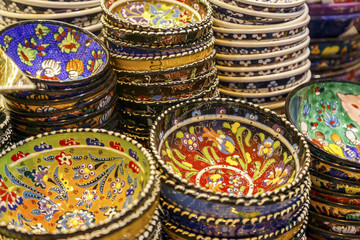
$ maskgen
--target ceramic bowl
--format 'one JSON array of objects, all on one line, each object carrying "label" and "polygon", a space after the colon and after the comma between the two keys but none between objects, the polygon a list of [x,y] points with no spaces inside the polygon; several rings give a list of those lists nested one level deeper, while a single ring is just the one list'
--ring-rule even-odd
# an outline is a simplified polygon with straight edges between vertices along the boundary
[{"label": "ceramic bowl", "polygon": [[346,220],[360,221],[360,207],[358,206],[351,206],[338,203],[331,202],[314,196],[311,196],[310,206],[310,210],[317,213],[327,216],[339,219]]},{"label": "ceramic bowl", "polygon": [[216,56],[216,65],[237,67],[246,66],[244,67],[251,66],[258,66],[270,64],[284,61],[290,59],[296,58],[305,52],[310,41],[308,37],[306,39],[294,47],[279,51],[261,54],[240,55],[218,54]]},{"label": "ceramic bowl", "polygon": [[360,38],[359,34],[354,36],[349,36],[341,38],[329,38],[315,39],[311,39],[311,41],[309,46],[312,55],[327,56],[350,53],[358,50],[360,46]]},{"label": "ceramic bowl", "polygon": [[308,141],[313,154],[318,156],[326,161],[339,163],[356,167],[359,166],[360,153],[359,142],[360,136],[357,130],[360,126],[359,119],[357,116],[359,100],[358,91],[360,88],[360,84],[356,83],[337,81],[313,81],[298,87],[291,92],[286,101],[286,116],[304,135]]},{"label": "ceramic bowl", "polygon": [[358,221],[344,220],[339,219],[322,215],[318,213],[310,211],[309,214],[309,225],[327,231],[331,232],[334,234],[339,233],[337,234],[355,235],[359,235],[360,233],[360,225]]},{"label": "ceramic bowl", "polygon": [[218,54],[224,54],[235,55],[244,54],[242,55],[251,54],[261,54],[274,52],[283,50],[294,47],[304,40],[308,35],[308,29],[292,37],[286,37],[281,39],[271,40],[270,41],[266,40],[261,40],[257,41],[251,40],[232,40],[217,38],[215,42],[215,48]]},{"label": "ceramic bowl", "polygon": [[[195,34],[202,29],[202,25],[212,21],[212,11],[208,2],[201,0],[193,0],[185,2],[170,2],[165,0],[144,2],[136,1],[127,2],[122,0],[108,1],[110,0],[101,0],[101,6],[103,10],[106,21],[115,26],[132,30],[155,32],[170,32],[184,34],[183,30],[186,31],[190,34]],[[136,15],[131,14],[134,8],[138,9]],[[152,14],[151,11],[152,7],[158,14]]]},{"label": "ceramic bowl", "polygon": [[350,181],[360,182],[360,169],[355,167],[349,166],[343,164],[339,164],[335,162],[332,162],[324,160],[314,155],[312,157],[311,165],[311,169],[318,172],[334,177]]},{"label": "ceramic bowl", "polygon": [[260,66],[250,67],[232,67],[216,65],[219,75],[227,76],[231,77],[258,76],[262,76],[284,72],[292,70],[302,66],[306,63],[308,58],[310,54],[310,50],[307,50],[297,58],[283,61],[277,63]]},{"label": "ceramic bowl", "polygon": [[[94,129],[82,130],[73,129],[66,131],[54,132],[26,139],[2,152],[1,182],[3,187],[13,202],[8,200],[3,207],[0,228],[1,234],[11,238],[23,238],[52,239],[75,237],[79,239],[97,238],[102,239],[130,237],[134,239],[138,234],[139,226],[147,226],[151,220],[156,208],[159,189],[154,163],[149,152],[135,141],[117,133]],[[27,223],[19,224],[19,221]]]},{"label": "ceramic bowl", "polygon": [[360,52],[358,51],[353,51],[353,52],[341,54],[338,54],[330,56],[322,56],[310,55],[309,59],[311,60],[312,64],[312,68],[316,71],[336,70],[340,70],[346,68],[355,64],[359,62],[360,56]]},{"label": "ceramic bowl", "polygon": [[[256,25],[238,24],[232,23],[215,18],[214,19],[214,26],[232,29],[254,29],[263,30],[267,28],[274,27],[276,28],[281,27],[286,27],[290,25],[294,25],[301,22],[307,18],[309,10],[307,5],[305,3],[304,8],[304,13],[298,17],[294,19],[290,20],[286,22],[275,24],[266,24]],[[265,3],[266,6],[269,7],[268,2]]]},{"label": "ceramic bowl", "polygon": [[307,232],[308,240],[310,236],[310,240],[323,240],[321,239],[328,240],[354,240],[358,239],[358,236],[349,235],[347,234],[341,234],[329,231],[324,230],[320,228],[316,227],[312,225],[309,225]]},{"label": "ceramic bowl", "polygon": [[131,83],[156,83],[173,82],[177,82],[186,81],[192,78],[200,77],[211,70],[214,66],[215,49],[213,50],[209,56],[196,62],[194,62],[177,67],[158,71],[137,71],[115,70],[118,80],[119,81]]},{"label": "ceramic bowl", "polygon": [[130,83],[118,82],[119,95],[125,98],[130,99],[141,101],[147,101],[151,102],[173,100],[177,100],[185,97],[189,97],[198,93],[209,87],[211,83],[216,77],[216,68],[214,67],[211,71],[198,78],[189,79],[189,80],[164,83],[150,83],[146,84],[142,83]]},{"label": "ceramic bowl", "polygon": [[210,0],[214,11],[214,17],[221,20],[235,23],[244,24],[251,24],[249,25],[258,24],[262,24],[281,23],[298,17],[303,14],[305,10],[303,5],[299,10],[294,12],[282,13],[271,12],[251,10],[250,9],[236,6],[234,6],[223,1],[215,0]]},{"label": "ceramic bowl", "polygon": [[289,2],[286,4],[281,5],[277,2],[264,2],[260,1],[242,0],[224,0],[224,2],[235,7],[246,8],[250,10],[254,10],[258,11],[274,13],[288,13],[295,12],[299,11],[305,2],[305,0],[294,2]]},{"label": "ceramic bowl", "polygon": [[[173,203],[192,209],[202,215],[225,218],[230,214],[234,214],[231,207],[240,214],[245,213],[249,216],[267,214],[283,204],[288,204],[292,202],[295,194],[288,195],[304,178],[307,173],[308,163],[308,153],[301,136],[280,118],[269,110],[243,101],[221,98],[214,99],[199,99],[179,104],[170,108],[161,115],[152,126],[150,137],[151,148],[159,164],[163,179],[162,184],[162,191],[164,196]],[[260,165],[262,161],[267,162],[268,153],[263,153],[262,141],[278,142],[281,146],[280,141],[288,142],[281,149],[287,152],[286,157],[293,156],[291,161],[286,163],[276,162],[274,149],[270,150],[273,161],[271,165],[264,163],[267,169],[260,172],[256,165]],[[280,182],[265,183],[270,175],[275,177],[275,165],[277,169]],[[293,169],[291,174],[286,170],[290,163],[294,163],[295,157],[299,161],[297,167]],[[266,125],[274,128],[269,127],[263,128],[266,120]],[[295,146],[294,151],[289,149]],[[282,135],[275,131],[281,131]]]},{"label": "ceramic bowl", "polygon": [[313,185],[311,189],[311,196],[315,196],[319,198],[322,198],[330,202],[340,203],[346,205],[353,206],[355,205],[360,206],[360,196],[358,196],[351,194],[347,194],[336,192],[335,192]]},{"label": "ceramic bowl", "polygon": [[[251,238],[254,240],[259,240],[263,239],[265,240],[270,239],[279,240],[286,239],[295,240],[302,239],[302,235],[307,224],[308,218],[306,215],[301,215],[294,221],[290,223],[286,226],[269,234],[261,235]],[[220,239],[217,237],[211,237],[204,235],[196,234],[189,231],[180,227],[175,226],[168,222],[163,221],[163,229],[165,233],[168,237],[164,239],[190,240],[203,239],[211,240],[215,240]],[[244,240],[250,238],[223,238],[222,236],[221,240]],[[297,234],[300,233],[300,236]]]},{"label": "ceramic bowl", "polygon": [[141,71],[164,70],[170,68],[178,67],[182,65],[185,65],[190,63],[199,61],[211,55],[214,45],[215,40],[213,37],[211,40],[200,45],[195,47],[188,51],[179,51],[174,54],[170,54],[166,56],[161,56],[153,55],[139,57],[139,56],[132,54],[125,55],[111,54],[111,64],[114,68],[120,70],[137,71]]},{"label": "ceramic bowl", "polygon": [[312,77],[313,79],[318,80],[332,80],[347,81],[351,81],[356,82],[358,78],[360,75],[360,69],[359,71],[360,64],[360,60],[358,63],[354,63],[354,64],[343,69],[327,71],[328,70],[322,71],[312,71],[313,76]]},{"label": "ceramic bowl", "polygon": [[360,12],[360,3],[358,2],[348,2],[344,3],[339,3],[319,4],[308,4],[309,10],[309,14],[313,17],[323,16],[334,15],[341,15],[352,14]]},{"label": "ceramic bowl", "polygon": [[[301,215],[306,216],[308,211],[309,203],[308,197],[303,198],[304,202],[300,203],[298,207],[294,209],[289,213],[285,213],[277,219],[260,222],[254,222],[254,219],[224,219],[208,218],[205,216],[198,216],[194,214],[191,219],[186,216],[189,211],[183,211],[178,208],[173,209],[165,202],[160,201],[163,212],[163,220],[174,225],[175,226],[180,227],[193,233],[198,234],[216,237],[238,238],[239,239],[247,237],[249,238],[272,233],[273,232],[286,226],[289,222],[294,221]],[[245,224],[244,220],[248,220]]]},{"label": "ceramic bowl", "polygon": [[243,28],[231,29],[224,27],[220,27],[214,26],[213,28],[215,37],[221,39],[242,40],[239,44],[247,40],[269,40],[267,41],[274,40],[278,40],[292,38],[301,35],[301,33],[308,34],[306,32],[307,26],[310,21],[310,17],[309,16],[302,21],[288,26],[270,27],[262,29],[254,28],[253,29],[249,28]]},{"label": "ceramic bowl", "polygon": [[343,34],[348,30],[352,28],[358,29],[359,25],[360,17],[360,13],[353,13],[355,14],[338,15],[330,16],[312,17],[308,27],[310,31],[310,38],[334,38],[339,37]]},{"label": "ceramic bowl", "polygon": [[[53,21],[39,21],[28,21],[9,26],[0,31],[0,43],[5,51],[24,72],[27,73],[33,82],[39,85],[45,85],[51,88],[52,84],[57,85],[62,85],[63,87],[87,85],[100,77],[107,71],[109,64],[109,55],[103,43],[94,35],[75,26],[64,23]],[[52,55],[56,55],[56,59],[52,58]]]},{"label": "ceramic bowl", "polygon": [[42,7],[47,6],[48,8],[59,9],[64,9],[62,8],[69,9],[80,9],[85,8],[98,6],[100,1],[96,0],[92,0],[76,1],[65,1],[37,0],[10,0],[14,3],[25,4],[29,6],[40,7]]},{"label": "ceramic bowl", "polygon": [[[222,96],[230,97],[252,102],[260,104],[271,103],[283,101],[285,101],[289,93],[293,90],[299,85],[302,85],[310,81],[311,77],[311,73],[309,70],[307,73],[303,74],[303,76],[297,81],[297,85],[287,88],[283,88],[280,90],[265,92],[255,92],[255,93],[250,91],[248,92],[238,92],[221,88],[220,87],[220,92]],[[269,89],[266,90],[270,90],[273,88],[276,89],[276,86],[270,85]]]},{"label": "ceramic bowl", "polygon": [[354,182],[352,181],[348,181],[338,178],[329,176],[321,173],[315,172],[311,170],[311,177],[313,185],[317,187],[337,193],[353,195],[360,195],[360,188],[359,183]]}]

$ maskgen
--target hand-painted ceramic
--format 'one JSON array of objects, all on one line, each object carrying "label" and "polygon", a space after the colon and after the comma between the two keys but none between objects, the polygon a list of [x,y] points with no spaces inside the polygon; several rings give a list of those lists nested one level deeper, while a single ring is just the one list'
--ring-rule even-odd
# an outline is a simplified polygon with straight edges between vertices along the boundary
[{"label": "hand-painted ceramic", "polygon": [[331,71],[344,69],[357,63],[359,63],[360,56],[360,52],[356,51],[352,52],[338,55],[321,57],[322,56],[314,56],[310,55],[309,59],[310,59],[312,63],[311,68],[312,69],[316,71],[327,71],[331,70]]},{"label": "hand-painted ceramic", "polygon": [[103,239],[121,239],[126,236],[134,239],[139,231],[139,226],[147,226],[155,212],[159,190],[154,163],[149,153],[136,142],[119,134],[102,130],[78,130],[74,129],[30,138],[22,142],[2,153],[1,186],[7,197],[3,198],[2,216],[0,220],[0,232],[10,237],[19,238],[54,239],[73,237],[80,239],[98,238]]},{"label": "hand-painted ceramic", "polygon": [[305,84],[293,90],[289,95],[286,102],[286,116],[306,137],[314,154],[319,156],[326,161],[334,161],[358,167],[360,163],[360,136],[359,132],[360,126],[358,115],[360,103],[360,96],[358,95],[360,90],[360,84],[350,82],[334,81],[316,81]]},{"label": "hand-painted ceramic", "polygon": [[343,220],[335,218],[322,215],[318,213],[314,212],[310,211],[312,212],[309,212],[309,225],[311,225],[318,228],[335,233],[350,235],[355,235],[359,236],[360,234],[360,223],[357,221],[347,220]]},{"label": "hand-painted ceramic", "polygon": [[207,57],[199,61],[184,65],[176,68],[168,69],[161,71],[133,71],[119,70],[115,70],[119,82],[120,81],[130,83],[152,83],[173,82],[177,82],[186,81],[192,78],[197,78],[202,76],[210,71],[214,66],[214,62],[215,50],[213,50],[211,54]]},{"label": "hand-painted ceramic", "polygon": [[51,84],[54,82],[65,86],[75,84],[87,84],[98,77],[102,75],[107,68],[109,61],[108,53],[103,43],[92,34],[77,27],[63,23],[54,21],[29,21],[9,26],[0,31],[0,43],[2,48],[18,65],[24,72],[28,74],[35,83]]},{"label": "hand-painted ceramic", "polygon": [[359,29],[359,23],[360,13],[355,13],[353,14],[338,15],[330,16],[312,17],[308,27],[310,31],[310,38],[335,38],[339,37],[348,30],[352,28]]},{"label": "hand-painted ceramic", "polygon": [[[152,128],[150,138],[151,148],[158,162],[164,178],[162,188],[168,188],[170,194],[178,194],[169,198],[172,202],[182,202],[180,205],[189,207],[207,216],[207,209],[217,208],[218,215],[231,210],[228,204],[235,204],[243,210],[251,204],[258,207],[268,202],[273,202],[272,197],[284,193],[278,200],[283,201],[289,197],[290,190],[304,180],[309,165],[308,149],[300,134],[277,116],[262,108],[237,100],[216,98],[218,99],[201,99],[185,102],[168,109],[157,119]],[[201,206],[194,209],[189,206]],[[207,198],[212,202],[206,202]],[[290,199],[295,195],[291,194]]]},{"label": "hand-painted ceramic", "polygon": [[107,21],[116,26],[134,30],[154,31],[175,30],[181,31],[187,29],[194,32],[197,27],[211,20],[212,11],[208,2],[201,0],[177,1],[162,0],[140,1],[135,0],[131,1],[117,0],[113,1],[107,0],[101,0],[101,4]]},{"label": "hand-painted ceramic", "polygon": [[312,74],[313,74],[312,78],[315,80],[320,80],[318,79],[325,80],[331,80],[348,81],[357,82],[357,80],[360,76],[360,61],[357,63],[355,63],[350,66],[343,68],[345,69],[326,71],[328,70],[322,71],[316,71],[312,70]]},{"label": "hand-painted ceramic", "polygon": [[310,206],[310,210],[317,213],[327,216],[339,219],[346,220],[358,221],[360,224],[360,207],[358,206],[354,206],[346,205],[338,203],[331,202],[314,196],[311,196]]},{"label": "hand-painted ceramic", "polygon": [[327,175],[310,170],[312,183],[316,187],[331,191],[335,193],[347,194],[351,195],[355,195],[359,196],[360,194],[360,187],[359,183],[351,181],[347,181],[339,178],[333,177],[331,177]]},{"label": "hand-painted ceramic", "polygon": [[357,240],[360,238],[357,236],[345,234],[342,234],[324,230],[322,229],[309,224],[307,231],[308,240],[310,239],[311,240]]},{"label": "hand-painted ceramic", "polygon": [[[281,240],[287,239],[294,240],[298,240],[297,235],[299,231],[303,232],[303,228],[307,225],[307,221],[308,217],[305,215],[301,215],[295,220],[297,221],[290,222],[287,226],[273,232],[269,234],[261,235],[251,238],[251,240],[268,240],[266,239]],[[163,229],[165,233],[169,238],[167,239],[188,240],[204,239],[209,240],[218,240],[218,237],[211,237],[204,235],[196,234],[189,231],[180,227],[175,226],[168,222],[163,221]],[[225,238],[221,237],[222,240],[246,240],[250,238]]]},{"label": "hand-painted ceramic", "polygon": [[[166,207],[162,207],[163,211],[163,220],[172,224],[175,226],[183,228],[193,233],[215,237],[242,238],[247,237],[249,238],[258,236],[268,234],[284,227],[290,222],[295,221],[301,214],[306,215],[308,211],[309,203],[308,195],[303,198],[303,202],[289,213],[285,213],[279,217],[273,220],[268,220],[261,222],[255,222],[250,219],[245,223],[239,219],[234,219],[208,218],[205,216],[197,216],[195,213],[192,218],[186,217],[187,211],[175,211],[179,209],[169,209],[166,203],[160,201],[160,204]],[[214,221],[206,220],[210,219]]]},{"label": "hand-painted ceramic", "polygon": [[50,8],[59,9],[65,8],[72,9],[79,9],[89,7],[99,6],[99,2],[96,0],[82,0],[74,1],[66,0],[62,1],[56,0],[14,0],[11,2],[15,2],[28,5],[29,6],[42,7],[46,6]]},{"label": "hand-painted ceramic", "polygon": [[319,4],[308,4],[309,10],[309,14],[313,17],[325,16],[332,15],[343,15],[356,13],[360,12],[360,3],[358,2],[348,2],[344,3],[339,3]]},{"label": "hand-painted ceramic", "polygon": [[351,194],[347,194],[336,192],[335,192],[318,187],[314,184],[311,189],[311,195],[314,196],[325,199],[326,200],[332,202],[353,206],[355,205],[360,206],[360,196],[355,195]]},{"label": "hand-painted ceramic", "polygon": [[146,84],[142,83],[139,84],[135,83],[130,83],[118,82],[119,95],[125,98],[142,101],[147,101],[151,102],[173,100],[177,100],[181,99],[185,97],[190,97],[197,94],[205,89],[209,88],[210,85],[216,77],[216,68],[214,67],[211,71],[200,77],[179,82],[157,83],[150,83]]},{"label": "hand-painted ceramic", "polygon": [[[309,47],[311,51],[311,55],[314,56],[329,56],[349,53],[355,51],[357,51],[360,47],[360,37],[359,35],[355,35],[353,36],[349,36],[341,38],[331,38],[315,39],[311,39],[311,41]],[[359,5],[360,7],[360,2]]]},{"label": "hand-painted ceramic", "polygon": [[298,1],[297,3],[293,4],[288,4],[288,6],[280,6],[280,4],[268,2],[261,4],[262,3],[258,1],[240,0],[223,0],[223,2],[227,3],[236,7],[236,6],[242,8],[246,8],[250,10],[254,10],[259,11],[273,13],[289,13],[296,12],[301,10],[301,6],[303,5],[305,1]]},{"label": "hand-painted ceramic", "polygon": [[360,183],[360,169],[350,166],[342,165],[335,162],[326,161],[315,155],[312,155],[311,168],[312,169],[317,172],[325,174],[329,176],[350,181],[354,181]]}]

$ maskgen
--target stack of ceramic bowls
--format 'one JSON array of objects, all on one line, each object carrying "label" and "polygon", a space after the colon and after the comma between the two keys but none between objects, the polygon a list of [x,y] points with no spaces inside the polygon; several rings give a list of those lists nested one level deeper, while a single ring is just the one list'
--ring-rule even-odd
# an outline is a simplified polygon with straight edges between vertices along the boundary
[{"label": "stack of ceramic bowls", "polygon": [[102,6],[104,13],[102,20],[104,41],[111,54],[111,64],[118,77],[119,93],[119,107],[122,120],[119,128],[121,132],[138,140],[148,145],[150,127],[157,116],[172,105],[191,99],[212,96],[217,88],[216,70],[214,62],[215,53],[212,26],[213,21],[211,8],[208,2],[204,0],[174,1],[162,0],[144,1],[102,0]]},{"label": "stack of ceramic bowls", "polygon": [[310,20],[307,7],[303,0],[285,1],[222,0],[211,0],[214,12],[214,33],[216,38],[215,47],[217,51],[216,58],[216,65],[218,72],[220,92],[222,96],[236,98],[260,104],[283,114],[286,95],[295,87],[310,80],[310,63],[308,59],[309,54],[308,45],[310,40],[307,26]]},{"label": "stack of ceramic bowls", "polygon": [[86,30],[96,33],[100,31],[102,26],[100,21],[101,13],[101,9],[99,0],[70,1],[50,0],[0,0],[0,29],[8,25],[27,20],[56,20],[66,22],[80,27]]},{"label": "stack of ceramic bowls", "polygon": [[360,74],[359,70],[360,64],[360,35],[357,30],[360,29],[360,2],[347,2],[344,3],[309,4],[309,12],[311,19],[309,25],[311,40],[310,46],[311,52],[310,58],[312,63],[311,68],[314,79],[358,80]]},{"label": "stack of ceramic bowls", "polygon": [[312,157],[310,172],[313,186],[310,194],[311,202],[308,231],[308,236],[312,239],[359,239],[360,233],[360,120],[359,116],[360,102],[360,84],[356,83],[332,80],[325,80],[306,84],[294,90],[288,97],[286,104],[286,114],[288,118],[305,136],[310,146]]},{"label": "stack of ceramic bowls", "polygon": [[170,238],[176,239],[303,239],[309,204],[310,179],[308,173],[310,161],[310,153],[305,139],[298,130],[283,118],[264,107],[243,101],[223,98],[190,100],[169,108],[156,119],[151,131],[150,145],[161,174],[161,197],[160,202],[163,214],[163,229]]},{"label": "stack of ceramic bowls", "polygon": [[160,224],[158,206],[160,187],[160,181],[156,173],[155,162],[149,152],[137,142],[119,133],[109,132],[102,129],[70,129],[62,131],[47,133],[18,142],[1,153],[0,179],[3,196],[0,223],[0,238],[9,240],[24,239],[37,239],[41,240],[58,239],[75,239],[79,240],[96,239],[114,239],[155,240],[160,239]]},{"label": "stack of ceramic bowls", "polygon": [[0,151],[1,151],[6,148],[11,144],[12,140],[11,138],[12,134],[12,127],[10,123],[10,113],[5,108],[1,107],[0,108]]},{"label": "stack of ceramic bowls", "polygon": [[116,128],[118,119],[116,108],[117,104],[116,77],[109,64],[109,54],[103,43],[94,35],[75,26],[60,22],[40,20],[36,21],[27,21],[5,27],[0,33],[0,43],[3,50],[37,86],[37,90],[17,92],[5,95],[5,103],[10,112],[13,129],[17,138],[22,138],[44,132],[68,128],[99,128],[112,129]]}]

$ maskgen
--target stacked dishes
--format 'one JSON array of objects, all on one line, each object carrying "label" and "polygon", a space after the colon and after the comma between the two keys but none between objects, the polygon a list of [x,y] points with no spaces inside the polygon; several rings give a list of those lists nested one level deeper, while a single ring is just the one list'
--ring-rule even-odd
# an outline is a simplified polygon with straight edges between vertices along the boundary
[{"label": "stacked dishes", "polygon": [[310,67],[308,45],[310,40],[308,36],[309,32],[307,28],[310,19],[305,1],[277,1],[227,0],[211,0],[215,16],[213,29],[216,38],[215,47],[217,51],[216,58],[216,66],[218,70],[219,85],[221,96],[230,97],[257,103],[283,114],[286,95],[295,87],[310,80]]},{"label": "stacked dishes", "polygon": [[37,86],[37,90],[11,93],[5,95],[5,103],[10,112],[13,129],[16,138],[22,138],[48,131],[69,128],[95,128],[115,129],[117,124],[117,112],[115,108],[117,104],[116,77],[109,65],[109,55],[103,43],[95,36],[89,32],[69,24],[53,21],[27,21],[9,26],[0,32],[0,43],[4,51]]},{"label": "stacked dishes", "polygon": [[48,133],[32,137],[13,145],[1,153],[0,179],[3,196],[0,221],[0,234],[1,238],[12,240],[21,239],[75,239],[79,240],[94,239],[131,239],[142,240],[147,239],[156,240],[160,237],[158,205],[160,188],[160,181],[156,173],[155,163],[150,153],[140,144],[124,135],[97,129],[69,129],[63,131]]},{"label": "stacked dishes", "polygon": [[309,83],[299,87],[290,93],[286,103],[286,115],[305,136],[310,146],[312,157],[310,172],[313,186],[310,194],[311,202],[308,231],[308,236],[314,239],[359,239],[360,227],[360,130],[359,114],[360,98],[359,92],[360,84],[331,80]]},{"label": "stacked dishes", "polygon": [[287,121],[268,109],[244,101],[222,98],[200,99],[184,102],[170,108],[159,116],[152,127],[150,138],[151,149],[161,172],[161,197],[160,202],[163,214],[163,230],[172,239],[303,239],[309,203],[310,179],[308,175],[308,169],[310,162],[310,153],[305,140],[299,131]]},{"label": "stacked dishes", "polygon": [[7,148],[11,144],[12,140],[11,138],[12,134],[12,127],[10,123],[10,115],[9,111],[2,107],[0,107],[0,151]]},{"label": "stacked dishes", "polygon": [[27,20],[56,20],[66,22],[78,26],[83,29],[97,33],[101,30],[101,24],[100,20],[101,14],[101,9],[99,0],[70,1],[38,0],[0,0],[0,29],[8,25]]},{"label": "stacked dishes", "polygon": [[171,106],[177,103],[192,99],[204,97],[210,97],[214,94],[217,87],[216,70],[214,63],[215,51],[213,50],[214,42],[212,27],[212,12],[209,3],[203,0],[175,1],[162,0],[146,1],[128,1],[120,0],[114,1],[102,0],[102,6],[104,13],[102,20],[104,41],[111,53],[111,64],[118,77],[119,93],[119,107],[122,118],[120,129],[123,133],[136,139],[148,145],[149,135],[149,129],[158,115]]},{"label": "stacked dishes", "polygon": [[359,79],[360,53],[359,49],[360,43],[360,34],[358,33],[360,18],[360,2],[345,2],[347,3],[309,4],[309,12],[311,19],[309,25],[311,40],[310,47],[311,53],[310,57],[311,61],[311,68],[314,79],[322,79],[355,80]]}]

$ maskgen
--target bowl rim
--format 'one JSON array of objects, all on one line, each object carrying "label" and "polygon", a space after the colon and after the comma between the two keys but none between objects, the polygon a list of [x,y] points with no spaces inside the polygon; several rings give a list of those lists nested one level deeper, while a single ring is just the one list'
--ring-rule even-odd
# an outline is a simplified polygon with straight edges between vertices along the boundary
[{"label": "bowl rim", "polygon": [[352,166],[341,164],[337,163],[339,162],[331,161],[331,162],[321,158],[322,157],[317,156],[312,154],[311,157],[313,160],[317,160],[324,164],[329,165],[333,167],[348,171],[359,174],[359,178],[360,176],[360,168],[356,168]]},{"label": "bowl rim", "polygon": [[283,8],[294,7],[302,5],[306,3],[306,0],[302,0],[285,2],[280,3],[276,2],[259,1],[255,0],[236,0],[234,1],[251,5],[267,7],[276,8]]},{"label": "bowl rim", "polygon": [[214,26],[226,28],[231,29],[245,30],[246,29],[255,29],[259,31],[267,29],[270,27],[280,28],[282,27],[286,27],[290,25],[294,25],[299,23],[299,22],[303,21],[308,17],[309,9],[306,3],[304,6],[305,10],[303,14],[298,17],[287,22],[263,25],[255,25],[239,24],[227,22],[216,18],[214,18]]},{"label": "bowl rim", "polygon": [[99,4],[99,0],[85,0],[77,2],[73,1],[69,2],[51,1],[44,0],[38,1],[40,0],[10,0],[13,2],[38,7],[49,8],[64,9],[75,9],[86,8],[96,6],[100,5]]},{"label": "bowl rim", "polygon": [[360,210],[360,206],[358,205],[352,205],[335,202],[327,200],[323,198],[317,196],[311,195],[311,202],[317,202],[326,205],[330,207],[335,207],[344,209],[353,210],[359,212]]},{"label": "bowl rim", "polygon": [[313,24],[316,24],[315,21],[326,21],[341,20],[346,19],[344,20],[358,18],[360,17],[360,12],[356,13],[348,14],[337,15],[333,15],[317,16],[312,16],[311,18],[311,22],[312,20]]},{"label": "bowl rim", "polygon": [[319,213],[315,212],[310,209],[309,210],[309,215],[315,215],[315,217],[320,218],[322,218],[329,221],[334,223],[334,222],[338,224],[355,225],[359,225],[360,227],[360,223],[359,221],[351,220],[346,220],[337,218],[333,218],[333,217],[323,215]]},{"label": "bowl rim", "polygon": [[[355,35],[343,36],[336,38],[311,38],[311,40],[310,44],[316,44],[331,43],[335,43],[337,44],[342,43],[346,41],[351,41],[355,40],[360,39],[360,35],[358,34]],[[360,1],[359,4],[360,6]]]},{"label": "bowl rim", "polygon": [[[288,121],[271,110],[257,104],[256,104],[242,100],[229,98],[200,98],[179,103],[169,108],[159,115],[152,125],[150,132],[150,149],[152,150],[155,161],[159,164],[161,169],[165,171],[167,175],[169,175],[171,180],[179,181],[189,189],[192,189],[196,192],[192,194],[200,195],[197,198],[202,195],[210,196],[214,199],[221,199],[220,202],[226,202],[232,199],[243,201],[255,201],[260,200],[266,197],[271,197],[272,195],[276,195],[282,192],[286,192],[294,187],[304,180],[304,177],[308,174],[308,170],[310,165],[310,151],[304,136]],[[283,123],[286,128],[290,128],[299,138],[299,142],[303,143],[305,149],[303,159],[304,157],[304,163],[302,169],[300,169],[298,174],[294,181],[281,188],[271,192],[267,192],[260,194],[256,194],[252,196],[241,196],[225,193],[215,192],[205,188],[196,185],[183,178],[179,177],[174,171],[164,167],[166,164],[160,156],[154,142],[157,137],[155,133],[156,128],[164,118],[168,115],[170,111],[174,111],[190,103],[221,102],[231,102],[236,103],[254,108],[261,112],[268,113]]]},{"label": "bowl rim", "polygon": [[[112,18],[116,22],[117,20],[120,24],[124,24],[131,27],[132,30],[133,28],[147,31],[152,32],[165,31],[163,32],[172,31],[176,31],[181,32],[185,31],[184,33],[188,32],[193,30],[202,29],[201,25],[203,25],[207,22],[212,21],[212,9],[209,2],[206,0],[199,0],[199,4],[203,5],[206,10],[206,14],[205,17],[198,22],[192,23],[183,27],[173,27],[161,28],[150,26],[144,26],[140,24],[134,24],[117,17],[114,16],[105,5],[107,4],[109,0],[100,0],[100,4],[103,12],[106,16]],[[137,2],[140,0],[131,0],[131,2]],[[161,0],[157,0],[155,1],[160,1],[161,3]]]},{"label": "bowl rim", "polygon": [[[315,84],[320,83],[331,83],[335,82],[342,83],[351,84],[355,85],[360,86],[360,83],[347,81],[332,79],[330,80],[314,79],[311,81],[303,84],[299,86],[298,86],[291,91],[286,98],[285,103],[285,115],[287,119],[291,122],[291,124],[295,126],[295,128],[301,132],[295,124],[293,119],[292,119],[289,108],[290,108],[290,102],[295,94],[302,89]],[[355,167],[360,167],[360,163],[356,163],[345,158],[339,157],[331,154],[323,150],[318,146],[304,136],[304,137],[308,143],[310,148],[314,148],[317,152],[321,153],[323,157],[327,159],[334,160],[335,162],[339,162],[343,164],[348,165]]]},{"label": "bowl rim", "polygon": [[[327,189],[324,189],[318,186],[314,185],[311,186],[311,191],[314,191],[318,193],[327,195],[337,197],[345,198],[358,199],[360,200],[360,195],[349,194],[337,192],[334,192]],[[359,223],[360,225],[360,222]]]},{"label": "bowl rim", "polygon": [[[334,232],[325,230],[326,229],[319,228],[310,224],[309,223],[309,228],[312,228],[313,231],[321,232],[320,233],[320,235],[324,236],[321,233],[323,233],[331,236],[332,237],[345,237],[342,239],[351,240],[356,240],[358,239],[358,235],[352,235],[341,233]],[[311,236],[312,232],[311,234],[310,232],[310,238]]]},{"label": "bowl rim", "polygon": [[85,35],[97,43],[104,53],[105,59],[103,63],[101,68],[95,73],[89,76],[85,77],[81,79],[71,80],[64,80],[56,81],[46,80],[38,78],[28,76],[32,82],[36,84],[39,83],[51,85],[53,84],[60,85],[72,85],[80,83],[89,81],[95,79],[104,75],[108,70],[110,66],[110,54],[103,42],[95,35],[91,32],[77,26],[63,22],[55,20],[44,20],[33,20],[23,21],[10,25],[9,25],[4,28],[0,30],[0,36],[4,34],[9,30],[19,27],[24,27],[28,25],[45,24],[61,27],[65,27],[70,29],[75,30],[80,33]]},{"label": "bowl rim", "polygon": [[[135,140],[129,137],[117,132],[94,128],[93,129],[89,128],[83,129],[73,128],[71,129],[61,130],[49,132],[32,136],[13,144],[6,149],[3,150],[0,154],[0,158],[18,147],[22,146],[32,141],[43,137],[52,136],[64,133],[99,133],[116,137],[129,142],[141,151],[146,159],[148,160],[149,168],[149,179],[142,192],[140,192],[138,198],[133,201],[126,210],[122,209],[113,219],[107,219],[102,223],[94,226],[81,228],[82,229],[71,230],[65,233],[57,233],[57,232],[42,234],[36,234],[36,236],[49,237],[56,235],[58,237],[62,236],[68,239],[72,239],[74,234],[80,233],[81,234],[87,234],[82,239],[89,239],[89,234],[96,234],[94,231],[104,227],[109,228],[112,224],[117,225],[124,220],[129,220],[136,210],[142,212],[145,210],[141,205],[143,201],[148,201],[147,196],[155,192],[150,190],[155,187],[159,187],[159,181],[157,180],[156,163],[148,150]],[[0,227],[5,227],[11,231],[16,231],[16,233],[24,234],[28,235],[30,232],[21,227],[12,227],[6,222],[0,221]],[[92,231],[89,233],[88,230]],[[121,224],[126,224],[126,222]]]}]

